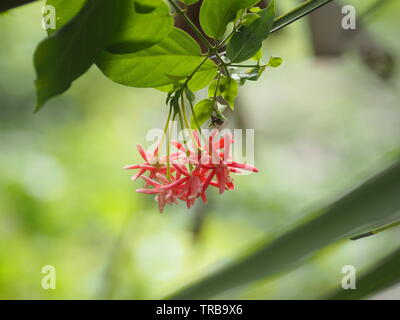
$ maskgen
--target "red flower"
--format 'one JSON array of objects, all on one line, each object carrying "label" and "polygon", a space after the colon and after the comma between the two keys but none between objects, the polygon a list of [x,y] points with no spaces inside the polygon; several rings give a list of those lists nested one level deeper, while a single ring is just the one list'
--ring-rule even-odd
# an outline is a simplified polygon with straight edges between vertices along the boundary
[{"label": "red flower", "polygon": [[[254,172],[259,172],[255,167],[233,161],[230,155],[231,146],[234,142],[231,135],[227,134],[217,141],[215,141],[218,134],[218,130],[213,130],[208,140],[208,144],[202,145],[196,131],[192,132],[195,139],[195,150],[191,149],[176,141],[171,141],[171,143],[178,151],[168,157],[158,158],[158,147],[153,155],[145,152],[141,146],[138,146],[138,150],[145,162],[145,163],[138,165],[127,166],[126,169],[139,169],[138,173],[131,178],[135,180],[140,177],[145,181],[145,188],[136,190],[140,193],[156,195],[156,200],[158,204],[160,212],[162,213],[166,204],[177,204],[181,201],[185,202],[188,208],[192,207],[199,196],[206,204],[207,200],[206,191],[211,186],[218,188],[221,195],[227,190],[234,190],[235,186],[231,177],[231,173],[240,174],[244,170]],[[149,171],[149,176],[143,175]]]}]

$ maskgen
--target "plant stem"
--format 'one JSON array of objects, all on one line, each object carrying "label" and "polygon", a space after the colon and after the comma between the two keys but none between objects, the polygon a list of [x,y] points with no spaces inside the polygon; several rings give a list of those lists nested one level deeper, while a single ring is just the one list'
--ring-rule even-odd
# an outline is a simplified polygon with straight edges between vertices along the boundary
[{"label": "plant stem", "polygon": [[182,15],[184,19],[187,23],[189,26],[195,33],[207,48],[211,51],[215,50],[214,49],[214,47],[212,45],[204,35],[197,27],[193,22],[187,15],[185,11],[184,11],[172,0],[168,0],[168,1],[177,12]]},{"label": "plant stem", "polygon": [[271,33],[275,32],[281,29],[303,17],[309,14],[315,10],[327,4],[334,0],[309,0],[304,2],[292,10],[285,14],[275,19],[274,24],[270,32]]},{"label": "plant stem", "polygon": [[189,82],[206,61],[207,61],[209,57],[208,54],[205,58],[196,68],[187,78],[184,84],[184,86],[187,86]]},{"label": "plant stem", "polygon": [[193,135],[186,113],[184,99],[183,95],[182,94],[181,103],[182,105],[182,109],[183,119],[187,129],[189,130],[190,137],[193,143],[198,147],[199,147],[195,138]]},{"label": "plant stem", "polygon": [[221,73],[219,69],[218,74],[218,75],[216,87],[213,98],[213,104],[214,112],[215,110],[216,114],[218,114],[218,110],[216,108],[216,99],[220,83],[221,77]]},{"label": "plant stem", "polygon": [[157,150],[157,156],[158,158],[160,154],[160,150],[162,149],[163,142],[164,144],[165,137],[167,137],[167,159],[166,157],[167,165],[167,178],[170,179],[170,166],[169,157],[170,151],[169,147],[170,143],[169,139],[169,135],[168,131],[171,118],[172,114],[173,107],[171,105],[169,112],[166,124],[164,129],[162,138]]},{"label": "plant stem", "polygon": [[371,231],[355,236],[350,239],[352,240],[356,240],[374,235],[382,232],[394,227],[400,226],[400,221],[398,221],[394,223],[388,225]]}]

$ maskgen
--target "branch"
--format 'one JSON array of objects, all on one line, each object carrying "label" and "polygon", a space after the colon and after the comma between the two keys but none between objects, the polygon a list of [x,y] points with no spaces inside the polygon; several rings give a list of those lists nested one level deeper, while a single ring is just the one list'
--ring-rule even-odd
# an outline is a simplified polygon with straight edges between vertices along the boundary
[{"label": "branch", "polygon": [[274,23],[272,30],[269,32],[271,33],[275,32],[288,25],[309,14],[319,8],[327,4],[333,0],[308,0],[286,14],[277,18]]}]

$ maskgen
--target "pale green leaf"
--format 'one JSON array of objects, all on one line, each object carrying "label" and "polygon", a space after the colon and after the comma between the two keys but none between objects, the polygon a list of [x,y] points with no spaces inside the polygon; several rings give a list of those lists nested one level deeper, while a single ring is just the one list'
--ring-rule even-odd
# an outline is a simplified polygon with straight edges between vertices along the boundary
[{"label": "pale green leaf", "polygon": [[216,38],[221,38],[224,34],[229,23],[235,20],[236,17],[239,10],[248,8],[254,5],[260,1],[257,0],[204,0],[200,12],[200,22],[202,27],[204,31],[209,37]]}]

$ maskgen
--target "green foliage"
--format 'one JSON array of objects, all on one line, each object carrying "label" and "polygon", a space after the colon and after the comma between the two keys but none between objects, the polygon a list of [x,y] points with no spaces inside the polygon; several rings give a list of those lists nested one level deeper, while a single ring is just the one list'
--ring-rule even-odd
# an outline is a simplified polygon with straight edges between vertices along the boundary
[{"label": "green foliage", "polygon": [[283,63],[283,59],[279,57],[271,57],[267,65],[268,66],[273,68],[277,68],[278,67]]},{"label": "green foliage", "polygon": [[[213,81],[209,87],[209,97],[213,97],[216,93],[217,96],[221,96],[228,104],[233,111],[235,106],[235,101],[239,91],[239,86],[237,82],[231,78],[225,77],[219,81],[217,80]],[[218,84],[218,89],[217,87]]]},{"label": "green foliage", "polygon": [[209,37],[218,39],[223,36],[229,23],[235,20],[236,17],[239,10],[248,8],[254,5],[260,1],[254,0],[204,0],[201,8],[200,15],[200,22],[202,27],[204,31]]},{"label": "green foliage", "polygon": [[206,99],[199,101],[194,107],[194,113],[191,118],[190,122],[191,128],[194,128],[199,129],[199,127],[203,124],[210,118],[214,108],[214,103],[212,99]]},{"label": "green foliage", "polygon": [[78,0],[74,1],[66,0],[47,0],[45,5],[53,6],[56,10],[56,29],[47,29],[48,34],[51,34],[58,30],[75,17],[83,7],[85,4],[86,0]]},{"label": "green foliage", "polygon": [[121,14],[121,7],[119,1],[98,0],[88,1],[76,17],[62,29],[56,32],[40,43],[35,53],[34,60],[37,76],[36,84],[37,92],[37,101],[36,110],[39,110],[48,99],[62,93],[68,89],[73,81],[86,72],[93,63],[95,58],[103,49],[113,36],[116,26]]},{"label": "green foliage", "polygon": [[[116,35],[115,35],[111,44],[106,48],[113,53],[131,53],[140,51],[148,48],[156,44],[165,38],[170,32],[173,26],[173,18],[169,12],[169,8],[163,0],[125,0],[124,3],[125,8]],[[141,10],[142,7],[149,8],[151,10]]]},{"label": "green foliage", "polygon": [[[103,52],[96,61],[96,63],[103,73],[113,81],[127,86],[153,88],[164,86],[189,76],[204,59],[201,54],[199,45],[186,33],[180,29],[174,28],[167,38],[156,45],[145,50],[130,54],[112,54],[108,52]],[[214,78],[216,74],[216,65],[211,60],[207,60],[189,83],[192,90],[198,90]]]},{"label": "green foliage", "polygon": [[251,58],[261,49],[262,43],[268,36],[273,25],[275,14],[275,3],[273,0],[266,9],[258,12],[256,15],[260,17],[248,25],[244,25],[234,34],[227,47],[227,56],[230,61],[236,63],[242,62]]},{"label": "green foliage", "polygon": [[266,277],[270,277],[279,273],[320,249],[337,241],[348,238],[357,233],[368,230],[391,221],[400,220],[400,164],[400,160],[353,190],[343,197],[330,205],[318,210],[318,215],[312,220],[291,231],[272,242],[264,245],[250,255],[224,268],[173,296],[174,299],[203,299],[210,298],[217,294],[229,289],[255,281]]},{"label": "green foliage", "polygon": [[[47,4],[55,7],[57,18],[57,30],[48,30],[49,37],[39,44],[35,54],[35,66],[37,74],[37,110],[50,98],[67,90],[73,81],[87,71],[94,61],[105,75],[114,82],[133,87],[155,88],[162,91],[171,92],[184,85],[194,92],[210,85],[219,70],[224,76],[230,85],[220,94],[233,110],[235,97],[238,93],[237,82],[230,81],[230,77],[242,79],[241,85],[246,80],[257,81],[264,71],[266,66],[276,67],[282,62],[276,58],[264,66],[260,64],[262,54],[261,47],[271,30],[275,15],[275,4],[273,0],[265,10],[253,6],[259,1],[255,0],[204,0],[201,7],[199,19],[204,32],[212,38],[219,39],[224,35],[229,23],[234,22],[234,32],[215,48],[202,34],[173,0],[167,0],[178,14],[182,14],[200,40],[210,50],[206,56],[202,55],[199,45],[191,36],[173,27],[173,17],[164,0],[116,0],[111,4],[101,0],[86,1],[48,0]],[[259,63],[249,72],[231,72],[228,67],[234,63],[239,63],[252,58]],[[312,4],[306,3],[289,15],[291,20],[296,16],[314,8]],[[287,23],[287,17],[282,17],[275,20],[274,28],[281,27],[281,23]],[[226,57],[214,53],[227,44]],[[195,4],[197,0],[181,0],[186,5]],[[221,112],[218,117],[224,118]]]}]

